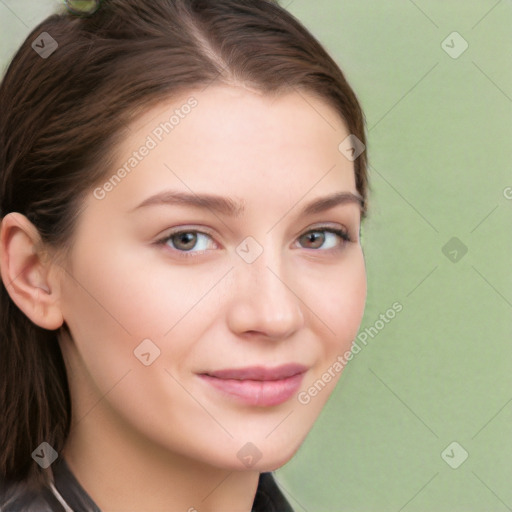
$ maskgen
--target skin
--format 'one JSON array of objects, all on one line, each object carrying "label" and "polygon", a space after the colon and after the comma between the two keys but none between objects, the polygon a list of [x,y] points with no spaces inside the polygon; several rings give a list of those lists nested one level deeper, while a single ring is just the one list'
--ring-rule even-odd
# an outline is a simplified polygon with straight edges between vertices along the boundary
[{"label": "skin", "polygon": [[[73,338],[60,329],[59,340],[67,368],[73,406],[72,430],[62,453],[76,477],[103,511],[147,510],[250,511],[260,472],[277,469],[294,456],[339,380],[339,372],[307,406],[298,402],[297,393],[283,404],[267,407],[246,405],[219,393],[196,375],[202,371],[260,365],[273,367],[294,361],[308,366],[299,391],[307,390],[349,348],[356,335],[362,318],[366,296],[366,271],[359,239],[360,206],[351,201],[320,213],[299,217],[300,210],[308,201],[339,191],[356,193],[353,164],[337,148],[349,133],[334,109],[308,93],[293,92],[271,98],[242,86],[212,85],[157,105],[134,122],[117,153],[119,167],[141,146],[154,128],[193,95],[200,103],[101,201],[91,193],[79,219],[68,261],[58,264],[38,249],[38,231],[19,212],[4,216],[1,227],[1,274],[12,299],[33,322],[48,329],[58,329],[66,322]],[[238,218],[191,207],[164,204],[133,209],[149,196],[167,189],[219,195],[243,200],[246,212]],[[180,258],[184,245],[177,236],[160,245],[155,242],[169,235],[172,227],[206,232],[188,245],[196,256]],[[264,248],[262,254],[250,265],[235,250],[250,235]],[[147,367],[132,352],[146,338],[160,348],[160,356]],[[261,451],[261,458],[251,467],[244,466],[236,453],[249,441]],[[321,231],[314,243],[303,234],[326,223],[331,228],[345,228],[352,240],[347,243],[331,232]]]}]

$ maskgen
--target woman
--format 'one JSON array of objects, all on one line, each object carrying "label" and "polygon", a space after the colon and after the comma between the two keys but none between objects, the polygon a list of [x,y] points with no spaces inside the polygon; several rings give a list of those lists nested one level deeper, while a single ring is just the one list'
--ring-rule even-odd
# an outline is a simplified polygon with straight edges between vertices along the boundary
[{"label": "woman", "polygon": [[366,277],[359,226],[366,213],[367,193],[364,118],[359,103],[340,70],[313,36],[277,3],[267,0],[104,0],[85,16],[69,8],[43,21],[26,39],[10,64],[0,88],[1,218],[1,365],[0,369],[2,510],[275,511],[292,510],[270,473],[285,464],[298,450],[334,388],[343,366],[336,359],[349,350],[362,318],[366,294]]}]

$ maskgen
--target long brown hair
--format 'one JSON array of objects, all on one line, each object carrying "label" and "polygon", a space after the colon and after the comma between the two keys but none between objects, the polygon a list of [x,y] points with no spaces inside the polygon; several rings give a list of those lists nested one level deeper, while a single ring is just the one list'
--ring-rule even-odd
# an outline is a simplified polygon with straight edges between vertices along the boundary
[{"label": "long brown hair", "polygon": [[[12,59],[0,87],[0,217],[14,211],[25,215],[38,229],[44,244],[57,250],[72,247],[74,227],[86,195],[111,169],[115,149],[129,123],[147,108],[176,94],[210,83],[244,83],[266,94],[275,94],[296,89],[314,94],[328,103],[344,120],[350,133],[366,144],[364,116],[356,96],[337,65],[320,44],[297,19],[272,0],[103,0],[98,10],[89,16],[77,16],[65,8],[44,20],[28,36]],[[34,324],[15,306],[2,282],[0,286],[0,478],[45,481],[44,473],[30,455],[41,442],[46,441],[58,452],[62,449],[70,428],[71,404],[65,367],[58,343],[57,331],[48,331]],[[356,186],[366,205],[367,189],[366,152],[354,161]],[[44,46],[48,54],[44,55],[36,50]]]}]

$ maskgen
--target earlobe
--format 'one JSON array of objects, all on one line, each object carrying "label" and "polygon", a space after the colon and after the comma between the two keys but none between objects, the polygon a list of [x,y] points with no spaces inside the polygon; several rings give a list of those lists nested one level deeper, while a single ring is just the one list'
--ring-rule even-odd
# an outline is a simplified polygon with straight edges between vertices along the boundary
[{"label": "earlobe", "polygon": [[51,271],[52,263],[41,249],[41,238],[36,227],[23,215],[17,212],[11,212],[2,219],[0,233],[0,272],[3,283],[12,300],[25,315],[35,324],[45,329],[56,330],[63,324],[63,319],[59,304],[59,286]]}]

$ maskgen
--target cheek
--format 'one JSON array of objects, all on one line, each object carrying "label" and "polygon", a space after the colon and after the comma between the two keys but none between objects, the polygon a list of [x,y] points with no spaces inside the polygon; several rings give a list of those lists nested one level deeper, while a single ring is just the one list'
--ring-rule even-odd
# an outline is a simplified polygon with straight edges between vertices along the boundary
[{"label": "cheek", "polygon": [[323,272],[323,278],[318,280],[319,288],[315,288],[316,292],[310,299],[310,304],[315,305],[314,325],[318,326],[315,337],[318,349],[318,356],[314,367],[304,382],[296,398],[303,416],[303,421],[312,423],[318,416],[333,391],[345,367],[346,361],[343,357],[350,349],[359,329],[363,316],[366,298],[367,285],[364,258],[362,253],[353,253],[352,257],[341,264],[336,272]]},{"label": "cheek", "polygon": [[188,293],[178,278],[179,269],[168,275],[155,271],[154,263],[143,257],[131,248],[123,248],[122,244],[111,244],[107,251],[90,253],[84,252],[77,262],[72,276],[66,283],[63,300],[64,316],[90,332],[102,332],[106,335],[122,340],[129,338],[134,343],[145,338],[160,337],[171,328],[177,320],[184,298]]},{"label": "cheek", "polygon": [[143,270],[132,265],[125,255],[110,245],[107,250],[100,252],[96,247],[94,251],[82,247],[67,278],[62,289],[62,308],[64,318],[70,329],[74,344],[72,351],[75,366],[84,366],[99,386],[101,392],[107,391],[118,378],[139,363],[133,354],[133,350],[143,339],[156,337],[159,331],[155,313],[152,306],[156,296],[148,286]]},{"label": "cheek", "polygon": [[[207,270],[199,272],[187,272],[185,266],[157,263],[138,251],[119,248],[123,244],[112,244],[104,252],[83,250],[75,261],[74,269],[63,287],[63,315],[70,328],[76,347],[74,351],[75,365],[83,366],[91,376],[102,392],[108,391],[127,371],[132,370],[129,381],[138,380],[143,387],[152,383],[153,368],[161,373],[167,367],[180,365],[194,348],[192,341],[203,324],[198,318],[209,318],[204,315],[198,317],[198,306],[203,306],[202,299],[219,278],[217,274]],[[152,357],[156,357],[150,367],[145,367],[137,357],[149,349]],[[226,271],[220,269],[220,276]]]},{"label": "cheek", "polygon": [[362,252],[357,251],[348,261],[342,263],[336,272],[326,272],[317,287],[313,298],[308,300],[315,309],[313,310],[319,318],[317,320],[325,335],[322,339],[325,352],[332,356],[344,350],[348,350],[360,327],[364,311],[367,287],[365,266]]}]

